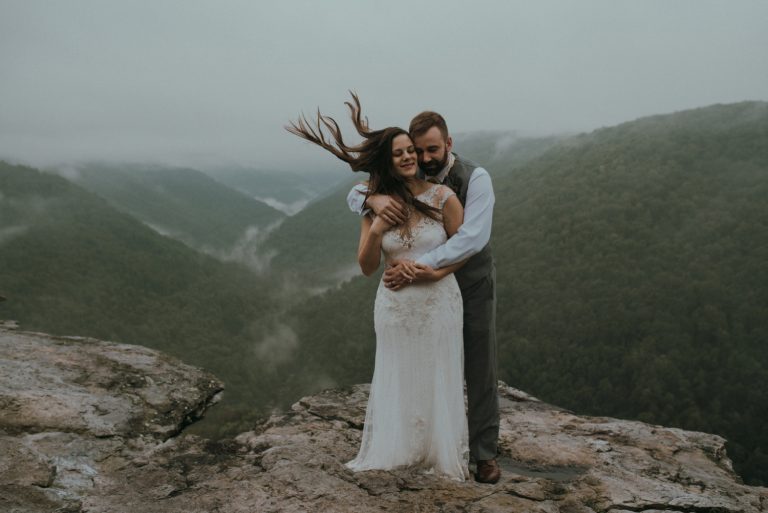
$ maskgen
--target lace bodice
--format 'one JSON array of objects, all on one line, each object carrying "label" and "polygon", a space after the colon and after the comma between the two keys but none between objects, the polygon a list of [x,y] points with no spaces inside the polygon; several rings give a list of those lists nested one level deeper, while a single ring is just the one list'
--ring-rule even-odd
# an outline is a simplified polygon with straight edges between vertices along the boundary
[{"label": "lace bodice", "polygon": [[[382,249],[387,261],[395,259],[406,259],[413,260],[444,243],[448,239],[443,223],[435,220],[412,208],[411,213],[406,223],[402,226],[396,226],[385,232],[382,242]],[[444,205],[450,196],[456,195],[451,189],[443,185],[434,185],[415,198],[442,211]]]}]

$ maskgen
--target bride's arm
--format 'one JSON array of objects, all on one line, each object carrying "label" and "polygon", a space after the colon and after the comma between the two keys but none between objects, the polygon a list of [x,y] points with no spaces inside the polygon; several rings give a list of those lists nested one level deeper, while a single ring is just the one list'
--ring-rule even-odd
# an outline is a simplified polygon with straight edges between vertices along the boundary
[{"label": "bride's arm", "polygon": [[377,216],[372,221],[371,216],[367,215],[362,218],[360,239],[358,251],[358,261],[364,275],[369,276],[377,270],[380,264],[381,258],[381,245],[384,232],[391,227],[381,216]]},{"label": "bride's arm", "polygon": [[453,194],[446,200],[442,210],[443,222],[448,238],[449,238],[456,234],[463,223],[464,217],[464,210],[457,196]]}]

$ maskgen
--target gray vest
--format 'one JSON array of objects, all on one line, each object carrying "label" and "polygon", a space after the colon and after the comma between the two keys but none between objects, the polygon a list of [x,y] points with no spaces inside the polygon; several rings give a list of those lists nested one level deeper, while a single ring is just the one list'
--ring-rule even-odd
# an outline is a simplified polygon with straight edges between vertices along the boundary
[{"label": "gray vest", "polygon": [[[460,270],[455,273],[456,278],[461,289],[466,288],[480,280],[491,274],[493,267],[493,258],[489,242],[479,253],[472,256]],[[466,202],[467,192],[470,178],[475,169],[479,166],[456,155],[454,164],[446,177],[444,184],[450,187],[457,195],[462,205],[465,206]]]}]

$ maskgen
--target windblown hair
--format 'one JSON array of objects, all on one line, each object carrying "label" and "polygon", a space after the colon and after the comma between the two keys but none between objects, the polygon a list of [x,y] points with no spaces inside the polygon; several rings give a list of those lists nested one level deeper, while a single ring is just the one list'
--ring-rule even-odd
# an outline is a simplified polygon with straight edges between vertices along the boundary
[{"label": "windblown hair", "polygon": [[[369,129],[368,119],[362,117],[360,100],[355,93],[351,93],[353,101],[344,103],[349,108],[352,122],[357,132],[364,140],[358,145],[350,146],[344,142],[338,123],[333,118],[321,114],[318,108],[316,120],[310,122],[304,114],[296,121],[292,121],[284,127],[289,132],[320,146],[348,164],[354,172],[363,171],[369,173],[370,178],[366,198],[373,194],[393,195],[399,197],[403,202],[429,217],[438,220],[441,211],[416,199],[408,188],[404,180],[394,168],[392,160],[392,146],[394,138],[400,135],[411,135],[400,127],[389,127],[377,130]],[[323,126],[330,133],[330,137],[324,133]]]}]

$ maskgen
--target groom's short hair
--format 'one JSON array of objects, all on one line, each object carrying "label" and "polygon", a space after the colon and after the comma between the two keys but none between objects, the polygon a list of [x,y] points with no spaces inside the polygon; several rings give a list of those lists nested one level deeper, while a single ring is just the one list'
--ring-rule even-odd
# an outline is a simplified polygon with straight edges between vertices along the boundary
[{"label": "groom's short hair", "polygon": [[438,127],[444,139],[448,140],[448,132],[447,125],[444,118],[438,113],[431,111],[424,111],[414,117],[409,126],[409,132],[412,138],[425,133],[434,126]]}]

